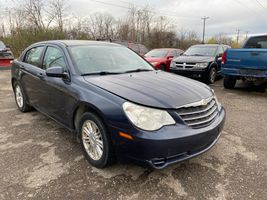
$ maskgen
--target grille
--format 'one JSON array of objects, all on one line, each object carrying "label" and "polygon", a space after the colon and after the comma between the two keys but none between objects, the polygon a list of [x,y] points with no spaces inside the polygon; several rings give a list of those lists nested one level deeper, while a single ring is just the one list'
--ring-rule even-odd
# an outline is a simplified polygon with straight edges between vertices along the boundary
[{"label": "grille", "polygon": [[206,105],[202,105],[202,103],[197,103],[194,105],[187,107],[182,107],[178,109],[177,110],[178,115],[180,116],[187,125],[195,129],[200,128],[207,126],[212,123],[213,119],[214,120],[218,113],[218,107],[216,102],[213,98],[208,100]]},{"label": "grille", "polygon": [[190,69],[195,68],[193,67],[197,64],[195,63],[190,63],[176,62],[175,64],[177,68],[181,68]]}]

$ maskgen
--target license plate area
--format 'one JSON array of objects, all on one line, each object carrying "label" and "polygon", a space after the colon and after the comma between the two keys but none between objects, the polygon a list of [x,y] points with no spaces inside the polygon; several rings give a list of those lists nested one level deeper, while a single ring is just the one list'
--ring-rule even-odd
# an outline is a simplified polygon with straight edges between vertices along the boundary
[{"label": "license plate area", "polygon": [[241,75],[265,75],[265,70],[261,70],[247,69],[241,69],[240,72]]}]

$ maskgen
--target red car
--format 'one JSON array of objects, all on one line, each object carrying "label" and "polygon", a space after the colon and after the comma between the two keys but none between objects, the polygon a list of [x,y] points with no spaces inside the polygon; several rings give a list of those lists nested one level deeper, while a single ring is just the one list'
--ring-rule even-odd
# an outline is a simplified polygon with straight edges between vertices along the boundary
[{"label": "red car", "polygon": [[160,48],[158,49],[154,49],[150,51],[144,55],[145,59],[149,62],[156,68],[166,71],[170,72],[170,64],[173,58],[180,56],[184,51],[180,49],[168,48]]},{"label": "red car", "polygon": [[5,67],[10,67],[11,65],[11,61],[14,59],[13,54],[10,49],[10,48],[5,45],[1,40],[0,43],[0,69],[4,68]]}]

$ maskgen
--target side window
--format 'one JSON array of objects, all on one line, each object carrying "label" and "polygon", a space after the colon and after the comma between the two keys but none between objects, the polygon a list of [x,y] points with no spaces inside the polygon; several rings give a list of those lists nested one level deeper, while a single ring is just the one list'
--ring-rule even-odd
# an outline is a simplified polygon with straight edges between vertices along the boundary
[{"label": "side window", "polygon": [[46,69],[50,68],[51,67],[60,66],[64,68],[66,68],[66,64],[65,62],[63,53],[58,49],[54,47],[48,47],[46,51],[43,63],[43,68]]},{"label": "side window", "polygon": [[43,50],[44,50],[44,46],[38,46],[40,47],[35,47],[29,50],[26,54],[26,56],[24,60],[25,62],[33,65],[37,67],[40,67],[41,62],[41,58]]},{"label": "side window", "polygon": [[168,56],[170,56],[177,57],[175,55],[175,51],[173,50],[169,52]]},{"label": "side window", "polygon": [[224,51],[223,47],[221,46],[218,47],[217,55],[222,55]]}]

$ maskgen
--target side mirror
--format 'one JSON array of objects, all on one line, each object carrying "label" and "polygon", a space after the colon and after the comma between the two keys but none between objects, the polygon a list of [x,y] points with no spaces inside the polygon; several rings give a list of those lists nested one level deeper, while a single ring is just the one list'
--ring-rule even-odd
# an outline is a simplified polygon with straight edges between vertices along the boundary
[{"label": "side mirror", "polygon": [[60,66],[56,66],[54,67],[53,67],[46,69],[46,74],[49,78],[50,77],[65,78],[69,76],[68,75],[67,72],[66,74],[64,68]]},{"label": "side mirror", "polygon": [[169,60],[171,60],[175,57],[173,56],[168,56],[167,59]]}]

